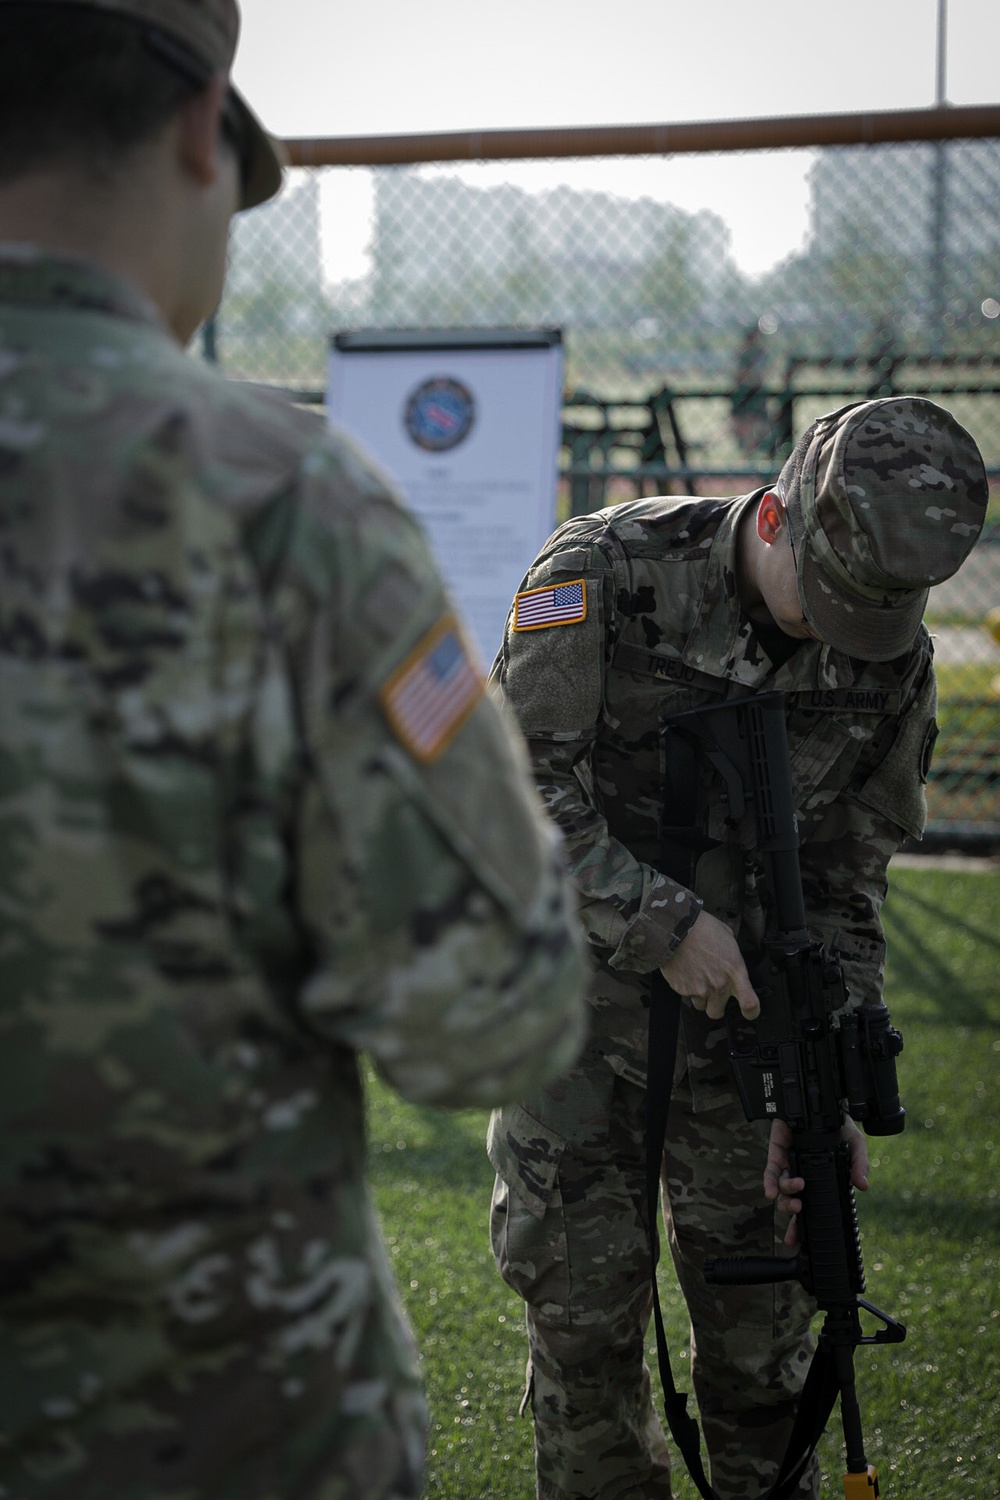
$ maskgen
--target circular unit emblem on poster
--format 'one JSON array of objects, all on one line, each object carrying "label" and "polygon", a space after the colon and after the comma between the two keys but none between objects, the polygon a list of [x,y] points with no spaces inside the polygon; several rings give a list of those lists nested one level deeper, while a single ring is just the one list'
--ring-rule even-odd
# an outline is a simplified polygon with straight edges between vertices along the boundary
[{"label": "circular unit emblem on poster", "polygon": [[415,444],[426,451],[441,452],[454,448],[468,436],[475,419],[475,402],[471,391],[463,383],[450,377],[434,377],[423,382],[411,394],[405,407],[404,420],[407,431]]}]

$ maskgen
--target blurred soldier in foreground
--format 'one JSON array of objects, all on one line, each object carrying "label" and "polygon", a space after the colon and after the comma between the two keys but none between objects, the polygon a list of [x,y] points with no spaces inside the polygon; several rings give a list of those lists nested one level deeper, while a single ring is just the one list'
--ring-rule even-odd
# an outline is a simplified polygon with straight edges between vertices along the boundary
[{"label": "blurred soldier in foreground", "polygon": [[582,1040],[582,959],[558,851],[515,741],[487,698],[422,537],[381,478],[345,439],[279,400],[229,385],[181,349],[220,298],[230,215],[275,193],[282,173],[274,145],[227,82],[239,22],[234,0],[103,0],[0,3],[0,1139],[0,1494],[11,1500],[400,1500],[420,1494],[425,1417],[417,1366],[365,1186],[360,1048],[408,1100],[482,1106],[532,1089],[571,1064]]},{"label": "blurred soldier in foreground", "polygon": [[[493,1208],[494,1249],[502,1275],[527,1301],[538,1482],[543,1500],[643,1500],[671,1495],[669,1459],[650,1396],[642,1349],[650,1307],[650,1226],[646,1223],[644,1121],[649,974],[659,969],[683,1005],[662,1176],[669,1243],[692,1323],[691,1369],[716,1490],[723,1500],[754,1500],[776,1475],[811,1355],[810,1302],[797,1283],[749,1287],[708,1286],[702,1270],[706,1256],[779,1254],[803,1181],[788,1174],[787,1132],[743,1117],[721,1019],[730,995],[749,1019],[761,1008],[749,971],[773,922],[761,850],[731,817],[706,764],[688,805],[663,804],[669,766],[662,721],[671,714],[775,689],[784,691],[808,927],[842,966],[852,1004],[882,997],[884,940],[880,916],[891,854],[924,827],[926,774],[935,734],[936,694],[930,637],[921,622],[929,586],[955,573],[981,532],[989,490],[982,458],[971,436],[940,406],[904,397],[855,404],[820,419],[802,436],[773,486],[735,499],[644,499],[570,521],[550,538],[518,593],[495,672],[530,741],[538,783],[566,838],[594,957],[592,1033],[582,1060],[565,1078],[493,1116],[489,1146],[497,1174]],[[661,868],[665,825],[691,850],[691,879],[675,880]],[[848,1124],[854,1186],[867,1186],[864,1138]],[[815,1494],[815,1467],[801,1493]]]}]

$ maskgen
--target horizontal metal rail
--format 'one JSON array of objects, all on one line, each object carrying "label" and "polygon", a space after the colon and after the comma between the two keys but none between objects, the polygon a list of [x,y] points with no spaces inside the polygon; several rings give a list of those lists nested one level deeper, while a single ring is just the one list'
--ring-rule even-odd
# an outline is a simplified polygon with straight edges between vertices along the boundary
[{"label": "horizontal metal rail", "polygon": [[699,153],[940,141],[1000,137],[1000,105],[937,106],[921,109],[691,122],[425,133],[404,135],[291,138],[283,142],[290,164],[298,167],[345,166],[391,166],[434,162]]},{"label": "horizontal metal rail", "polygon": [[[745,479],[764,482],[776,475],[782,461],[739,460],[711,465],[692,462],[615,465],[604,462],[593,465],[576,457],[560,466],[560,476],[574,480],[608,481],[616,478],[638,483],[646,480]],[[618,446],[623,453],[643,435],[643,427],[609,422],[591,427],[570,420],[563,423],[563,445],[578,448],[592,438],[595,452]],[[806,387],[774,387],[761,390],[760,395],[775,402],[785,411],[787,423],[789,406],[800,399],[837,395],[866,394],[848,381],[832,381],[826,386],[815,381]],[[650,398],[597,401],[576,394],[566,399],[563,410],[572,417],[590,409],[598,413],[618,409],[650,411]],[[1000,382],[981,384],[970,381],[936,381],[919,384],[919,392],[936,395],[1000,395]],[[326,391],[315,387],[292,387],[255,382],[244,383],[280,393],[297,405],[323,406]],[[670,392],[670,403],[712,400],[730,400],[732,392],[727,388],[703,388]],[[1000,477],[1000,466],[987,465],[989,478]]]}]

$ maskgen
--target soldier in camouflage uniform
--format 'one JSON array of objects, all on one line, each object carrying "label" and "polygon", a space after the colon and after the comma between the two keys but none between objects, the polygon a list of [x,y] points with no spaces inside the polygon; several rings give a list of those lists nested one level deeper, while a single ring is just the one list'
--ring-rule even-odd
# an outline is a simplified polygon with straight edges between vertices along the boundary
[{"label": "soldier in camouflage uniform", "polygon": [[[785,691],[809,925],[843,965],[852,1003],[877,999],[882,989],[884,945],[880,916],[890,857],[907,835],[921,835],[936,704],[931,642],[921,620],[928,587],[955,572],[981,532],[988,485],[978,447],[945,410],[925,400],[900,398],[856,404],[822,418],[801,438],[774,487],[735,499],[656,498],[628,503],[568,522],[549,539],[518,593],[494,673],[528,738],[538,783],[567,843],[594,959],[591,1035],[584,1056],[561,1081],[493,1114],[488,1146],[497,1173],[491,1231],[500,1273],[527,1303],[538,1494],[546,1500],[632,1500],[670,1494],[669,1458],[651,1401],[642,1345],[650,1307],[649,1227],[645,1219],[644,1102],[649,975],[658,969],[685,999],[662,1175],[667,1236],[690,1317],[692,1375],[716,1489],[723,1500],[749,1500],[774,1477],[811,1355],[809,1302],[798,1285],[710,1289],[701,1270],[706,1255],[779,1253],[803,1182],[788,1175],[787,1127],[745,1121],[729,1066],[722,1014],[731,993],[749,1018],[760,1010],[744,957],[759,947],[769,917],[761,856],[729,827],[712,768],[702,765],[695,806],[663,809],[665,715],[766,690]],[[661,870],[660,823],[695,825],[705,841],[686,884]],[[854,1183],[866,1187],[864,1137],[849,1123]],[[815,1464],[801,1493],[816,1493]]]},{"label": "soldier in camouflage uniform", "polygon": [[413,1500],[420,1492],[426,1417],[416,1359],[365,1185],[360,1049],[410,1101],[486,1106],[534,1089],[572,1064],[583,1038],[585,963],[571,889],[520,746],[487,696],[421,534],[383,479],[343,436],[277,398],[230,384],[181,349],[220,294],[230,214],[276,191],[282,171],[274,147],[226,82],[238,21],[234,0],[110,0],[68,5],[0,3],[0,1141],[0,1496],[8,1500]]}]

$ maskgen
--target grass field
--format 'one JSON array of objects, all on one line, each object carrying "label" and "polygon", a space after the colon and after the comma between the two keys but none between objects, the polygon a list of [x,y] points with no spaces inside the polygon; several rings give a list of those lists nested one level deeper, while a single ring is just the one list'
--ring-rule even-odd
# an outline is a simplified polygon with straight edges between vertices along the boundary
[{"label": "grass field", "polygon": [[[909,867],[894,869],[885,919],[889,935],[888,1004],[906,1039],[899,1072],[908,1119],[904,1135],[873,1145],[873,1186],[860,1205],[869,1298],[908,1326],[904,1345],[857,1351],[859,1388],[870,1459],[878,1466],[883,1500],[995,1499],[1000,1490],[1000,874]],[[401,1289],[422,1350],[432,1415],[427,1500],[533,1500],[531,1422],[516,1417],[523,1384],[525,1346],[520,1302],[510,1296],[493,1269],[486,1228],[492,1174],[483,1150],[486,1116],[476,1113],[448,1114],[404,1105],[372,1079],[370,1089],[371,1177]],[[821,1446],[824,1497],[842,1496],[839,1417],[835,1416]],[[686,1323],[665,1277],[666,1314],[679,1385],[684,1383]],[[686,1475],[676,1483],[677,1500],[696,1500],[696,1489]]]}]

